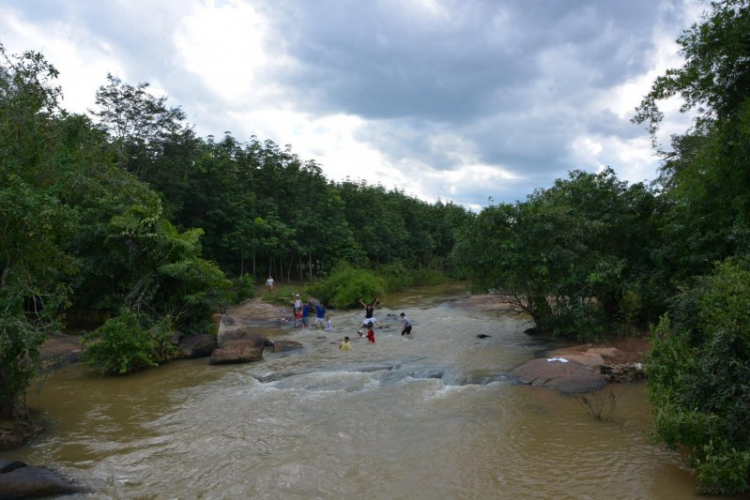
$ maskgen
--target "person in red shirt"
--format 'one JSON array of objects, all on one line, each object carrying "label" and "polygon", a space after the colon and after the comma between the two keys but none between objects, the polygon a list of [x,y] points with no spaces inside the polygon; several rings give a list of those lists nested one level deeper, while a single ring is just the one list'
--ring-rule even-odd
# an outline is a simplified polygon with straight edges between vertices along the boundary
[{"label": "person in red shirt", "polygon": [[375,337],[372,324],[367,327],[368,328],[367,332],[366,337],[370,343],[375,343]]}]

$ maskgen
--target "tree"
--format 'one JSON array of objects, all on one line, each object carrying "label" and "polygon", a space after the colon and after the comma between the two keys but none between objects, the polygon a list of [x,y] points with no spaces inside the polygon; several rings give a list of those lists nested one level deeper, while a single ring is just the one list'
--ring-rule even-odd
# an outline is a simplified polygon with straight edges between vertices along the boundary
[{"label": "tree", "polygon": [[654,332],[652,349],[647,366],[650,398],[654,404],[656,436],[672,448],[684,446],[688,449],[691,463],[697,473],[701,490],[705,493],[734,494],[750,489],[750,427],[748,408],[750,404],[750,278],[750,266],[747,260],[735,260],[730,258],[717,266],[713,274],[700,280],[689,290],[677,298],[669,316],[665,316]]},{"label": "tree", "polygon": [[454,250],[454,257],[477,286],[496,290],[510,298],[519,311],[531,315],[540,330],[563,336],[594,337],[644,319],[644,286],[653,266],[648,257],[654,231],[652,227],[653,195],[640,184],[630,186],[618,179],[610,168],[598,174],[572,171],[568,180],[557,180],[551,189],[536,191],[523,202],[486,207],[465,229]]},{"label": "tree", "polygon": [[64,276],[74,272],[74,262],[61,248],[70,231],[74,217],[57,196],[61,176],[55,168],[55,156],[61,149],[58,102],[61,90],[53,84],[58,72],[38,53],[28,52],[20,56],[9,57],[0,44],[0,418],[19,418],[25,416],[24,394],[38,366],[40,347],[49,332],[57,327],[59,313],[66,302],[69,292]]},{"label": "tree", "polygon": [[685,101],[681,111],[693,110],[695,116],[691,130],[672,137],[672,151],[660,151],[664,159],[660,178],[664,202],[664,243],[658,250],[658,261],[663,262],[669,281],[687,291],[677,297],[669,315],[655,330],[653,351],[649,365],[649,388],[655,407],[657,437],[671,446],[688,448],[703,492],[733,493],[750,490],[750,440],[747,433],[749,345],[747,336],[750,299],[747,289],[750,278],[746,257],[750,248],[750,56],[750,2],[746,0],[713,1],[701,22],[690,27],[679,40],[686,63],[659,76],[637,110],[634,121],[648,124],[654,139],[663,118],[658,101],[678,95]]}]

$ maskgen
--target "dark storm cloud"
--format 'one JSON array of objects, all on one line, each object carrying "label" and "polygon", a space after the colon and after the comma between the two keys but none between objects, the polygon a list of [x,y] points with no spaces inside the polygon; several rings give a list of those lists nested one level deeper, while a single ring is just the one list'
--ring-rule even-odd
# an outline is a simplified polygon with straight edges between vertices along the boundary
[{"label": "dark storm cloud", "polygon": [[526,87],[541,79],[556,76],[550,88],[556,95],[564,96],[583,81],[590,87],[608,87],[644,70],[644,53],[651,48],[651,34],[655,24],[665,17],[660,3],[649,0],[622,2],[581,1],[441,2],[446,14],[432,14],[418,2],[351,2],[335,1],[277,3],[278,9],[269,13],[277,23],[277,31],[285,37],[285,50],[303,64],[299,73],[278,76],[290,86],[306,89],[303,104],[313,110],[356,114],[368,118],[418,117],[430,120],[460,121],[493,112],[488,106],[496,102],[497,96]]}]

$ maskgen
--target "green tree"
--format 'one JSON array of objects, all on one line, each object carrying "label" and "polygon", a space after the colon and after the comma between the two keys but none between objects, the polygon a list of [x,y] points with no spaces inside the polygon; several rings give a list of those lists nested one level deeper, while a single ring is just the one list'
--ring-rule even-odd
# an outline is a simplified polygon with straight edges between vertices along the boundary
[{"label": "green tree", "polygon": [[671,447],[685,446],[689,451],[691,463],[697,473],[701,490],[705,493],[735,494],[750,489],[750,428],[748,424],[750,400],[750,275],[748,261],[730,259],[716,266],[714,274],[699,280],[695,286],[677,298],[669,316],[665,317],[654,332],[652,349],[647,366],[649,381],[649,395],[654,404],[656,436]]},{"label": "green tree", "polygon": [[630,186],[618,180],[610,168],[598,174],[572,171],[568,180],[557,180],[551,189],[536,191],[524,202],[486,207],[466,228],[455,248],[454,257],[478,287],[494,289],[510,298],[518,310],[532,316],[539,329],[563,336],[595,337],[626,323],[644,321],[648,309],[643,307],[643,299],[654,300],[643,293],[653,266],[648,257],[648,246],[654,244],[653,195],[640,184]]},{"label": "green tree", "polygon": [[55,167],[57,154],[61,149],[60,113],[57,105],[61,90],[53,84],[58,72],[38,53],[28,52],[20,56],[9,57],[0,44],[0,417],[17,418],[25,416],[24,394],[38,365],[40,347],[48,333],[56,329],[59,313],[65,305],[69,291],[64,278],[75,270],[74,262],[61,248],[72,228],[74,214],[64,206],[59,197],[60,177]]}]

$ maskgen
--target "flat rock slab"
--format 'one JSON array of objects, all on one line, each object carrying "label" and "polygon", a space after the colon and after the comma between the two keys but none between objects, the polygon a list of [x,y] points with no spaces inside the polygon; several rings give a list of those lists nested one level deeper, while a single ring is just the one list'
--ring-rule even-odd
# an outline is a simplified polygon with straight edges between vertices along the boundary
[{"label": "flat rock slab", "polygon": [[584,365],[575,361],[564,362],[554,358],[538,358],[524,364],[514,370],[513,375],[522,383],[554,390],[570,394],[591,392],[603,389],[608,383],[603,376]]}]

